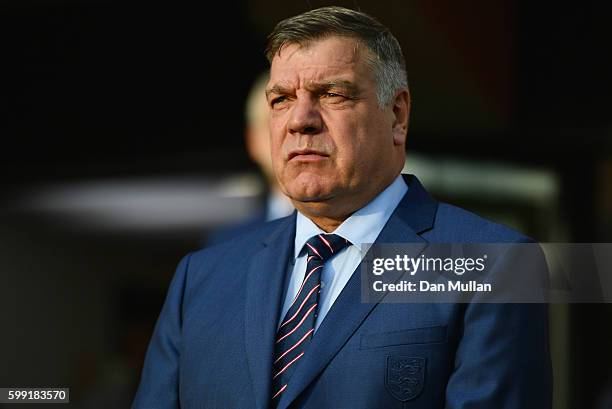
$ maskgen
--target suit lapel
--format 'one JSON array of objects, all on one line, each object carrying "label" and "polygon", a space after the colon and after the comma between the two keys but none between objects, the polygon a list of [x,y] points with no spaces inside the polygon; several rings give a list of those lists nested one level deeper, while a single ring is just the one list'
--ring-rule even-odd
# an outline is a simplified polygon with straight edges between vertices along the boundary
[{"label": "suit lapel", "polygon": [[[353,334],[384,295],[383,293],[371,303],[361,303],[361,272],[359,266],[349,280],[321,324],[308,348],[307,354],[295,371],[279,403],[278,409],[286,409],[291,403],[316,377],[325,367]],[[432,227],[438,203],[432,200],[414,176],[406,175],[405,180],[409,186],[409,190],[394,212],[376,240],[376,244],[385,243],[420,243],[412,248],[415,257],[427,246],[427,242],[417,234]],[[395,277],[390,277],[392,281],[401,277],[402,272],[394,272]]]},{"label": "suit lapel", "polygon": [[247,357],[258,409],[264,409],[268,407],[273,351],[277,320],[282,302],[285,279],[288,263],[293,253],[293,246],[295,234],[295,213],[261,244],[262,248],[255,256],[251,262],[247,277],[245,320],[245,338]]}]

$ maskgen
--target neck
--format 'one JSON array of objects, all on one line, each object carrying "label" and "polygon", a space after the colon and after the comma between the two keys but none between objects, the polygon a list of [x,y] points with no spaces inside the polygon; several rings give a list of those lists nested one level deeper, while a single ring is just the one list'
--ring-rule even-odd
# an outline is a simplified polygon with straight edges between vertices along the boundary
[{"label": "neck", "polygon": [[355,212],[368,204],[394,181],[397,176],[397,174],[391,176],[381,184],[366,193],[362,191],[360,195],[338,196],[326,200],[318,201],[301,202],[292,199],[293,206],[301,213],[308,218],[322,230],[327,233],[331,233]]},{"label": "neck", "polygon": [[328,201],[320,202],[304,202],[292,201],[295,208],[301,213],[308,218],[320,228],[327,233],[331,233],[345,220],[358,209],[347,209],[337,203],[333,200]]},{"label": "neck", "polygon": [[383,184],[369,194],[358,197],[353,196],[347,197],[337,197],[322,201],[318,201],[300,202],[292,199],[292,202],[295,208],[308,218],[320,228],[327,233],[332,233],[341,224],[354,213],[365,206],[373,200],[386,188],[390,185],[395,178],[395,176],[387,183]]},{"label": "neck", "polygon": [[314,217],[309,217],[318,227],[327,233],[330,233],[336,230],[338,227],[346,218],[342,219],[336,219],[321,217],[320,218]]}]

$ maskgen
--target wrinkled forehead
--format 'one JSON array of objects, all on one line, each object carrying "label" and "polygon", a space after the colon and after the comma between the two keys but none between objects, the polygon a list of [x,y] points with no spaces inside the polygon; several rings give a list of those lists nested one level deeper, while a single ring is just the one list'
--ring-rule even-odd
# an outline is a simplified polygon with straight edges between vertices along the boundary
[{"label": "wrinkled forehead", "polygon": [[332,78],[344,78],[349,81],[356,80],[370,73],[371,69],[368,59],[370,53],[360,40],[350,37],[332,36],[317,40],[313,40],[303,43],[289,43],[282,46],[272,60],[267,90],[277,85],[298,87],[310,82],[326,81]]},{"label": "wrinkled forehead", "polygon": [[331,34],[312,39],[307,39],[300,41],[287,41],[280,47],[272,59],[282,58],[287,51],[292,52],[298,51],[305,52],[313,48],[317,48],[323,44],[330,44],[351,50],[355,56],[362,50],[367,50],[367,48],[361,39],[353,36]]}]

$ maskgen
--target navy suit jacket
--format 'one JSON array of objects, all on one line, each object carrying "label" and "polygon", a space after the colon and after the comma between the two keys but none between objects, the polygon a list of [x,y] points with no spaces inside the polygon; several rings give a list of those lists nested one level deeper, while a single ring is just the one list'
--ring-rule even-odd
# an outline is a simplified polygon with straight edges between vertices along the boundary
[{"label": "navy suit jacket", "polygon": [[[296,408],[372,409],[443,408],[547,409],[551,407],[551,372],[548,344],[547,308],[545,304],[487,304],[471,303],[421,304],[361,303],[361,274],[354,273],[317,331],[280,400],[279,409]],[[230,241],[187,255],[178,266],[150,343],[133,409],[230,409],[266,409],[269,403],[273,345],[294,245],[295,219],[292,215]],[[409,189],[378,237],[377,243],[434,243],[522,242],[530,239],[506,227],[486,220],[459,208],[433,200],[414,176],[405,176]],[[398,387],[392,372],[401,366],[419,374]]]}]

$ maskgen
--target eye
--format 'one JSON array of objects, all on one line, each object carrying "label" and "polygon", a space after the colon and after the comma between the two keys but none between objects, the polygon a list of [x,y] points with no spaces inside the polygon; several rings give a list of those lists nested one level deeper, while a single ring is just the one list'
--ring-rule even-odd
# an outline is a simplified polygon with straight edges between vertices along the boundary
[{"label": "eye", "polygon": [[287,97],[285,96],[280,96],[273,98],[270,102],[270,106],[273,108],[280,104],[281,104],[287,100]]},{"label": "eye", "polygon": [[274,106],[276,104],[285,100],[285,97],[283,96],[279,96],[281,97],[276,97],[271,100],[270,105]]},{"label": "eye", "polygon": [[348,98],[344,95],[333,92],[326,92],[321,96],[328,101],[326,102],[335,103],[339,103],[344,102]]}]

